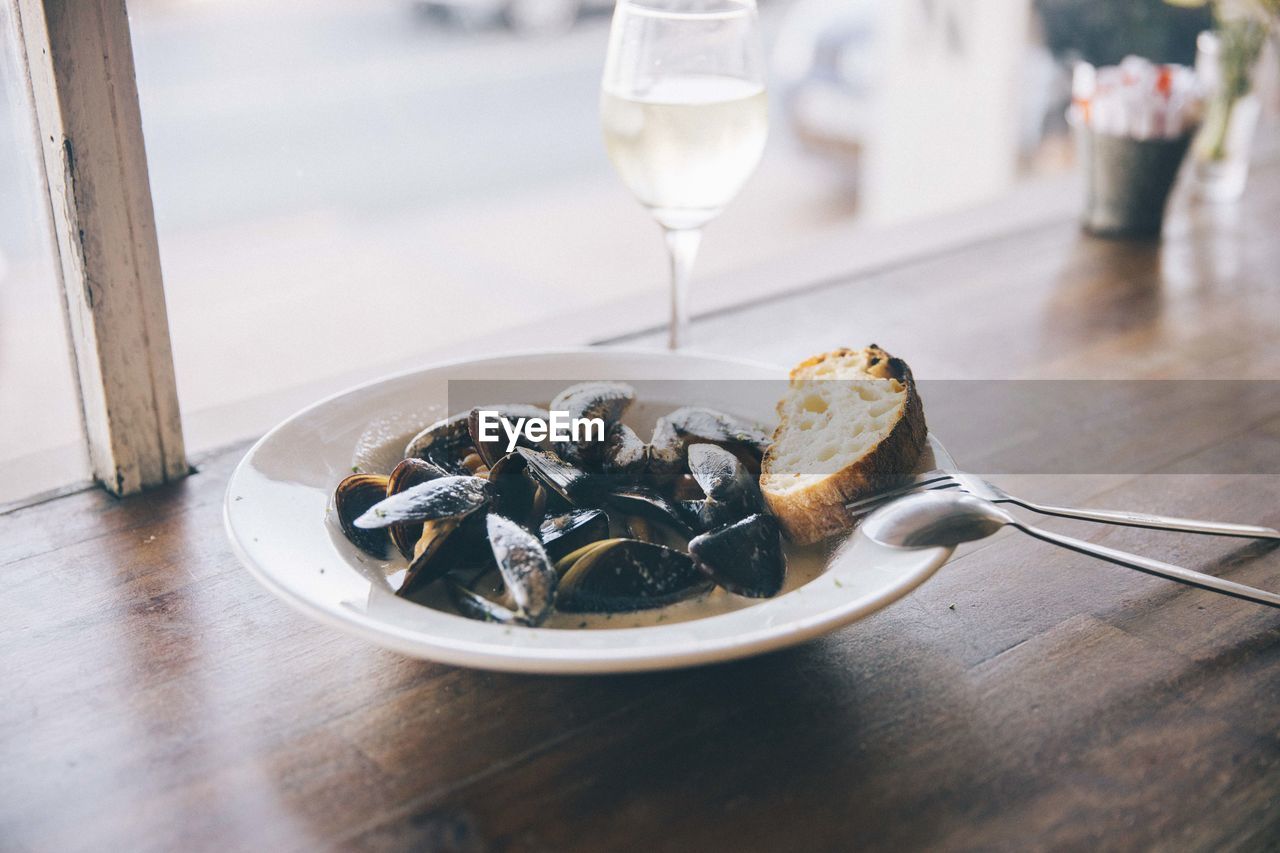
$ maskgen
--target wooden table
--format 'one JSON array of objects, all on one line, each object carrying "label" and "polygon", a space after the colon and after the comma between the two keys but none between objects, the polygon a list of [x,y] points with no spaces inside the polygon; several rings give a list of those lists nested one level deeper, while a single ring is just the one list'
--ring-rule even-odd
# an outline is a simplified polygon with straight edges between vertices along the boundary
[{"label": "wooden table", "polygon": [[[561,679],[490,674],[404,659],[307,621],[262,590],[235,561],[223,534],[219,502],[243,444],[199,460],[200,473],[173,487],[122,502],[89,490],[0,516],[0,638],[5,690],[0,712],[0,848],[23,850],[317,849],[775,850],[866,849],[1273,849],[1280,844],[1280,612],[1159,581],[1006,534],[969,548],[916,593],[870,618],[802,647],[732,664],[643,676]],[[1280,167],[1259,169],[1242,206],[1217,213],[1180,209],[1162,245],[1093,241],[1062,221],[700,320],[695,343],[708,350],[788,363],[823,348],[875,341],[908,358],[923,377],[1280,378]],[[1280,401],[1274,418],[1242,425],[1220,410],[1185,413],[1164,431],[1116,435],[1099,450],[1120,462],[1092,476],[1034,477],[1019,485],[1032,496],[1280,525],[1280,476],[1175,473],[1188,470],[1278,470]],[[1256,543],[1056,522],[1049,526],[1269,588],[1280,588],[1280,552]]]}]

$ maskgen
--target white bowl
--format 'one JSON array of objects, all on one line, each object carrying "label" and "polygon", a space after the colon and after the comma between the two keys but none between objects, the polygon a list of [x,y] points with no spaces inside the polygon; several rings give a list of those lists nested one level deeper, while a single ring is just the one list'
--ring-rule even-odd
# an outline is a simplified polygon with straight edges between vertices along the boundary
[{"label": "white bowl", "polygon": [[[362,453],[375,455],[379,445],[397,449],[404,434],[444,413],[449,379],[781,380],[787,375],[782,368],[701,355],[591,349],[520,354],[435,366],[364,385],[314,404],[271,430],[246,455],[231,478],[225,500],[225,523],[237,556],[263,585],[300,611],[338,629],[411,656],[476,668],[537,673],[607,673],[680,667],[739,658],[793,645],[836,629],[888,605],[931,576],[950,557],[950,549],[902,551],[883,548],[856,534],[822,552],[819,564],[803,570],[804,556],[793,558],[787,586],[779,596],[764,600],[742,599],[717,590],[719,614],[695,619],[698,603],[679,605],[659,623],[657,612],[620,620],[616,624],[654,623],[643,627],[593,627],[589,629],[523,628],[476,621],[396,597],[384,577],[389,567],[360,553],[340,536],[329,514],[332,490]],[[664,384],[690,398],[643,402],[668,408],[705,402],[710,382]],[[931,437],[932,454],[921,466],[950,465],[944,449]],[[768,421],[773,411],[738,412]]]}]

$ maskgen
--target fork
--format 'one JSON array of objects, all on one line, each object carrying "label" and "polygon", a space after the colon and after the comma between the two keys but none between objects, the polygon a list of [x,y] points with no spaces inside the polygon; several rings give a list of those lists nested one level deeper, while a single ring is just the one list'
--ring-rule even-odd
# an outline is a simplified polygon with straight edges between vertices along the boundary
[{"label": "fork", "polygon": [[1124,511],[1085,509],[1038,504],[1012,495],[976,475],[943,469],[936,469],[908,477],[896,486],[845,505],[852,521],[858,519],[891,500],[914,492],[947,489],[957,489],[994,503],[1011,503],[1041,514],[1079,519],[1103,523],[1212,535],[1280,540],[1280,531],[1267,527],[1187,519]]}]

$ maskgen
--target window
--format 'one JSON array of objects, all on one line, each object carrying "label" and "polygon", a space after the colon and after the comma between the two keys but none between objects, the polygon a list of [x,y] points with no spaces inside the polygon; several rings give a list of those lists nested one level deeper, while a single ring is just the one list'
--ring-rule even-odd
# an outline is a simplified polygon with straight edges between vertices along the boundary
[{"label": "window", "polygon": [[32,122],[29,95],[17,49],[18,41],[10,4],[0,5],[0,37],[3,43],[3,63],[0,67],[0,147],[7,155],[0,158],[0,456],[0,506],[36,494],[89,479],[89,470],[83,439],[77,391],[70,359],[45,206],[44,177]]}]

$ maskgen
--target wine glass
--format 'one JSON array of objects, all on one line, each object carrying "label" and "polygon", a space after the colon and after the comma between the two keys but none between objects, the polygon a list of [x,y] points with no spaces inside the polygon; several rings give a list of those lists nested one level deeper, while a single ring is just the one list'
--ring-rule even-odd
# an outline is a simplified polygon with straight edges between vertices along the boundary
[{"label": "wine glass", "polygon": [[767,103],[764,85],[764,63],[755,0],[617,0],[600,96],[606,151],[623,181],[662,226],[670,255],[672,280],[669,349],[677,349],[686,341],[688,281],[701,239],[701,229],[736,195],[759,163],[767,135]]}]

